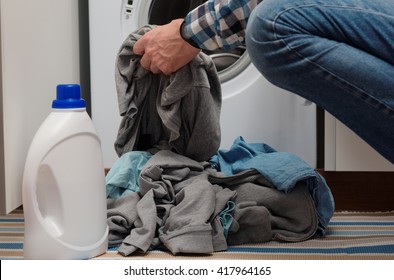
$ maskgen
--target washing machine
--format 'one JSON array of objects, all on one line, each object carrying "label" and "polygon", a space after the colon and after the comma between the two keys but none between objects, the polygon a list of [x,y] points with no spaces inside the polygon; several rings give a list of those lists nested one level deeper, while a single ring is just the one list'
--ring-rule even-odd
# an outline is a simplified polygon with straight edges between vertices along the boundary
[{"label": "washing machine", "polygon": [[[217,68],[222,89],[221,132],[221,149],[228,149],[237,137],[241,136],[249,143],[265,143],[280,151],[295,153],[313,167],[316,167],[316,106],[296,95],[281,89],[268,82],[257,70],[251,62],[244,46],[230,52],[221,51],[207,52],[212,58]],[[181,18],[190,10],[203,1],[198,0],[89,0],[90,57],[92,118],[102,143],[104,163],[107,168],[111,167],[118,158],[114,149],[114,144],[121,119],[119,115],[115,82],[115,62],[117,53],[124,39],[132,32],[146,24],[164,24],[175,18]]]}]

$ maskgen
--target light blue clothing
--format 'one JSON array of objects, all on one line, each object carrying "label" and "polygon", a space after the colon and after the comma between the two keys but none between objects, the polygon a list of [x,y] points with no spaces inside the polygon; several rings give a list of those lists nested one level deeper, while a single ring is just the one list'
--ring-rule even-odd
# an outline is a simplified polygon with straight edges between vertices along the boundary
[{"label": "light blue clothing", "polygon": [[256,68],[272,83],[289,91],[297,94],[315,103],[333,115],[350,128],[391,162],[394,163],[394,2],[386,0],[263,0],[252,12],[247,25],[246,44],[249,55]]},{"label": "light blue clothing", "polygon": [[152,157],[151,153],[143,151],[132,151],[124,154],[115,162],[113,166],[108,173],[105,179],[106,181],[106,192],[108,198],[118,198],[128,193],[133,192],[139,192],[139,176],[143,168],[148,160]]},{"label": "light blue clothing", "polygon": [[325,235],[325,230],[334,212],[334,200],[331,192],[324,178],[304,161],[297,156],[293,154],[285,152],[278,152],[266,144],[255,143],[251,144],[246,143],[242,137],[238,137],[234,142],[232,146],[229,150],[219,150],[211,160],[212,165],[228,176],[230,176],[242,171],[250,169],[255,169],[274,185],[279,191],[288,192],[292,191],[296,184],[301,181],[305,183],[314,201],[318,216],[319,224],[318,235]]},{"label": "light blue clothing", "polygon": [[233,201],[228,201],[226,204],[226,208],[221,211],[218,216],[219,216],[219,220],[223,228],[223,232],[226,239],[227,238],[233,219],[232,212],[234,211],[235,207],[235,202]]}]

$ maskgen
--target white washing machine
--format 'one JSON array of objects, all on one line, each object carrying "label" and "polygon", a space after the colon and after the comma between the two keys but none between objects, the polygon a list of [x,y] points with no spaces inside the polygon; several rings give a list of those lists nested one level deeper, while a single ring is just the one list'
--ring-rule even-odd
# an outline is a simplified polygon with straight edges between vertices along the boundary
[{"label": "white washing machine", "polygon": [[[218,52],[210,53],[217,66],[222,86],[223,101],[221,115],[221,129],[222,137],[221,148],[228,149],[236,137],[241,136],[249,143],[265,143],[280,151],[294,152],[314,168],[316,164],[316,105],[307,103],[302,98],[274,86],[261,76],[257,70],[252,64],[244,48],[241,47],[230,53]],[[119,115],[114,75],[116,54],[127,35],[145,24],[163,24],[173,18],[181,17],[180,13],[186,13],[190,8],[190,3],[195,4],[200,0],[89,0],[91,84],[92,118],[102,142],[105,167],[110,168],[117,159],[113,144],[115,140],[121,119]]]}]

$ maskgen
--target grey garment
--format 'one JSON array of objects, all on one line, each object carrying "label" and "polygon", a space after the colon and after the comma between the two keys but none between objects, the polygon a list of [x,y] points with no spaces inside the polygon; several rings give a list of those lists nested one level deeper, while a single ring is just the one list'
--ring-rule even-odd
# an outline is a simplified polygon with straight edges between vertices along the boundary
[{"label": "grey garment", "polygon": [[118,251],[124,255],[128,255],[139,249],[145,252],[149,249],[154,242],[154,238],[156,226],[156,216],[157,216],[155,204],[153,197],[153,191],[150,191],[142,197],[137,193],[131,193],[116,199],[107,199],[107,220],[110,231],[108,239],[109,243],[109,246],[116,246],[121,245]]},{"label": "grey garment", "polygon": [[227,243],[220,223],[217,219],[218,213],[224,208],[227,201],[234,198],[235,192],[209,183],[205,163],[200,163],[172,152],[163,150],[155,154],[147,163],[140,176],[140,192],[128,194],[117,199],[109,199],[108,204],[109,246],[120,246],[118,250],[122,255],[127,256],[139,249],[145,252],[151,247],[162,244],[174,254],[181,253],[210,253],[227,249]]},{"label": "grey garment", "polygon": [[119,156],[126,152],[134,150],[147,150],[153,148],[161,150],[170,150],[198,161],[207,160],[215,154],[220,144],[220,128],[221,88],[216,69],[213,62],[209,56],[201,52],[188,64],[169,76],[151,73],[140,66],[140,56],[133,54],[133,46],[137,40],[155,26],[145,26],[129,35],[123,43],[117,55],[115,77],[120,115],[123,116],[115,143],[115,150]]},{"label": "grey garment", "polygon": [[[174,254],[181,253],[210,253],[227,249],[227,244],[238,244],[252,242],[262,242],[271,240],[298,241],[304,240],[314,235],[317,228],[317,216],[310,194],[303,185],[297,186],[292,192],[283,193],[261,184],[267,182],[256,170],[248,170],[232,176],[227,176],[211,168],[205,163],[200,163],[178,154],[163,150],[155,154],[146,164],[140,175],[140,192],[123,197],[119,201],[113,200],[109,203],[108,217],[110,232],[110,245],[122,243],[118,251],[124,255],[128,255],[138,249],[145,251],[152,246],[162,244]],[[236,205],[233,215],[233,220],[227,241],[224,235],[223,228],[218,218],[219,214],[230,200],[235,201]]]},{"label": "grey garment", "polygon": [[312,237],[316,232],[318,224],[317,215],[313,201],[306,186],[302,184],[297,185],[291,192],[285,193],[267,187],[263,187],[252,183],[245,183],[231,189],[237,191],[236,206],[234,213],[234,219],[230,229],[227,241],[232,245],[247,243],[257,243],[275,240],[280,241],[297,242],[306,240]]},{"label": "grey garment", "polygon": [[164,214],[163,224],[158,230],[160,240],[166,248],[170,250],[173,254],[182,253],[210,253],[227,249],[227,243],[224,236],[222,227],[216,218],[219,213],[225,206],[227,202],[235,197],[235,192],[210,183],[207,178],[209,174],[206,170],[206,165],[195,161],[184,156],[168,151],[163,150],[155,154],[147,163],[140,176],[140,191],[142,195],[152,190],[155,195],[155,200],[158,207],[168,204],[174,205],[169,209],[169,213]]},{"label": "grey garment", "polygon": [[306,186],[302,183],[298,183],[293,191],[286,193],[279,191],[256,170],[252,169],[243,171],[231,176],[227,176],[222,173],[211,170],[209,177],[210,182],[219,184],[223,187],[228,188],[237,193],[235,200],[236,205],[233,215],[233,220],[227,240],[228,244],[234,245],[237,244],[266,242],[272,240],[286,241],[293,242],[303,241],[311,237],[316,233],[318,226],[317,212],[312,198]]}]

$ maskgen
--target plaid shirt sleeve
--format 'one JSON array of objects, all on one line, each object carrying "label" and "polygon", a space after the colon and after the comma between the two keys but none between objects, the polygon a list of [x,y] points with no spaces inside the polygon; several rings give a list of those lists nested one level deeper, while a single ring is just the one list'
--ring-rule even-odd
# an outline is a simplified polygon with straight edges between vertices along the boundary
[{"label": "plaid shirt sleeve", "polygon": [[185,30],[187,35],[202,49],[213,50],[220,48],[227,50],[232,50],[244,42],[246,25],[251,12],[262,0],[208,0],[208,1],[189,12],[185,19]]}]

